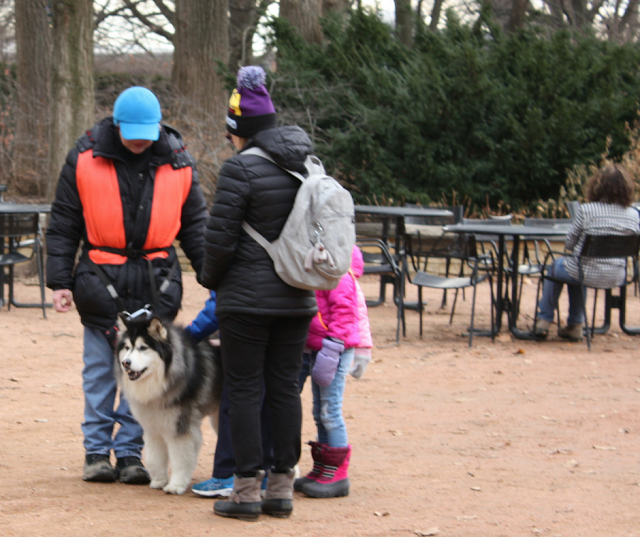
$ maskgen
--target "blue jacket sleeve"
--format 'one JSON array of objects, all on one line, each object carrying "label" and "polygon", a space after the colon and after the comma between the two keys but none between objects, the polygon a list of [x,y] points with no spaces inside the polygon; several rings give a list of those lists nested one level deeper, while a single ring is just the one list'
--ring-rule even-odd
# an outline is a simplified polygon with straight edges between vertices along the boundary
[{"label": "blue jacket sleeve", "polygon": [[219,327],[219,323],[215,312],[216,310],[216,296],[215,291],[210,291],[210,297],[205,303],[204,307],[195,318],[184,330],[199,342],[215,332]]}]

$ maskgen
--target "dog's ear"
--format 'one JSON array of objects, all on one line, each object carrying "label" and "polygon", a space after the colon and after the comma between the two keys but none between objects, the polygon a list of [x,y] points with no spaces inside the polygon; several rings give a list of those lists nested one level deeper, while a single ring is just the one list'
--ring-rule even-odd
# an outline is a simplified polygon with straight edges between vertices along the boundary
[{"label": "dog's ear", "polygon": [[148,330],[148,334],[154,339],[158,341],[165,342],[168,338],[168,334],[167,330],[158,317],[153,317],[150,322]]}]

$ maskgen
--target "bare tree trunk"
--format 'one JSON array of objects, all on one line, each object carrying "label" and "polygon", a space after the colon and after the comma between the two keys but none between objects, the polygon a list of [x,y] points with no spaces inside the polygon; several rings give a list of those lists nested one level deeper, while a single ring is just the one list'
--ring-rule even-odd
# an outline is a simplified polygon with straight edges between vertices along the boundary
[{"label": "bare tree trunk", "polygon": [[430,31],[434,31],[437,29],[440,19],[443,0],[434,0],[433,8],[432,8],[429,27]]},{"label": "bare tree trunk", "polygon": [[526,12],[529,7],[529,0],[512,0],[512,7],[510,16],[509,21],[507,25],[507,31],[512,32],[523,27],[525,18]]},{"label": "bare tree trunk", "polygon": [[21,193],[42,196],[46,194],[46,181],[48,169],[48,151],[50,112],[49,104],[51,69],[51,35],[46,7],[48,0],[20,0],[15,4],[15,17],[17,60],[16,128],[14,152],[14,169],[13,179],[16,191]]},{"label": "bare tree trunk", "polygon": [[228,0],[177,0],[175,16],[174,59],[172,80],[185,104],[185,113],[190,116],[214,123],[213,128],[219,128],[224,119],[227,96],[222,80],[216,73],[216,60],[227,65],[229,52],[228,9]]},{"label": "bare tree trunk", "polygon": [[351,6],[351,0],[322,0],[322,16],[326,16],[329,12],[334,11],[340,12],[346,15],[346,14]]},{"label": "bare tree trunk", "polygon": [[95,119],[94,77],[93,54],[93,0],[52,0],[53,24],[53,49],[51,90],[52,114],[50,142],[50,154],[47,193],[47,198],[51,200],[54,194],[56,182],[67,153],[81,133],[92,126]]},{"label": "bare tree trunk", "polygon": [[320,43],[322,40],[322,31],[319,20],[321,16],[322,4],[322,0],[280,0],[280,17],[284,18],[295,28],[296,28],[305,40],[310,43]]},{"label": "bare tree trunk", "polygon": [[413,20],[411,8],[411,0],[395,0],[396,33],[399,39],[406,47],[413,47]]},{"label": "bare tree trunk", "polygon": [[252,63],[252,43],[259,15],[255,0],[229,0],[229,56],[228,65],[229,69],[233,74],[237,71],[239,67]]}]

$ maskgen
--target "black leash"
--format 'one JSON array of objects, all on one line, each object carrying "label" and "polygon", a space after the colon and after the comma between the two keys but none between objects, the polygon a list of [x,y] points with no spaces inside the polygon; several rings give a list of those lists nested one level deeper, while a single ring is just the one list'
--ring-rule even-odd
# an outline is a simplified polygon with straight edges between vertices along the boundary
[{"label": "black leash", "polygon": [[[151,289],[153,304],[153,309],[156,309],[161,295],[166,292],[170,285],[172,278],[179,266],[179,262],[177,259],[170,268],[169,272],[159,287],[155,286],[155,278],[151,259],[146,258],[149,272],[149,282]],[[92,260],[87,253],[86,261],[89,266],[100,279],[103,283],[116,304],[119,312],[127,313],[123,300],[118,294],[113,284],[102,268]],[[131,259],[138,259],[149,254],[169,250],[166,248],[160,248],[145,250],[122,249],[107,247],[91,247],[94,249],[125,256]]]}]

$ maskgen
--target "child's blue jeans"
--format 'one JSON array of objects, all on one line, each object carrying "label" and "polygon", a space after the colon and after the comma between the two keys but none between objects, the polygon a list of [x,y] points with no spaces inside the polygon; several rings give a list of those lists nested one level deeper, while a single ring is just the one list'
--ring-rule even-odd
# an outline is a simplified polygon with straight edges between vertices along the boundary
[{"label": "child's blue jeans", "polygon": [[[347,375],[353,361],[355,349],[351,348],[344,351],[340,357],[340,362],[335,377],[329,386],[322,387],[312,381],[313,407],[313,415],[318,433],[318,442],[327,444],[331,447],[348,447],[348,440],[346,426],[342,413],[342,407]],[[317,352],[313,351],[309,365],[312,372]]]}]

